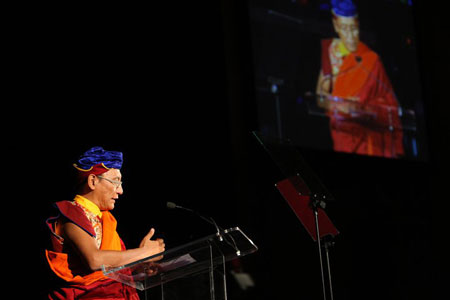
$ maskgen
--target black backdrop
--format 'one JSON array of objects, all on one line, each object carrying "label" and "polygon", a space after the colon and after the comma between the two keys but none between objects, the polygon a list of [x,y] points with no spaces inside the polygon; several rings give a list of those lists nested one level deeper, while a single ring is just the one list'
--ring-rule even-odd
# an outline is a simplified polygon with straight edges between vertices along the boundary
[{"label": "black backdrop", "polygon": [[[193,217],[165,210],[165,201],[171,201],[194,208],[214,217],[224,227],[239,225],[261,249],[256,253],[241,260],[242,266],[257,281],[254,289],[242,293],[230,278],[230,299],[321,298],[320,277],[315,246],[274,187],[274,183],[283,178],[268,157],[255,142],[250,133],[256,126],[248,17],[244,0],[205,4],[189,3],[168,5],[154,4],[149,7],[23,7],[18,10],[12,23],[9,63],[11,67],[7,83],[11,89],[3,113],[5,160],[8,179],[7,215],[19,208],[22,212],[7,220],[8,231],[14,238],[3,246],[20,255],[20,277],[12,277],[22,286],[24,281],[37,289],[19,289],[18,293],[40,295],[48,281],[42,256],[47,232],[43,224],[52,202],[71,197],[71,163],[81,152],[94,145],[123,151],[125,156],[123,171],[125,192],[114,211],[119,223],[119,233],[129,247],[136,246],[152,225],[171,246],[214,230]],[[434,290],[438,292],[444,270],[445,250],[441,244],[445,239],[447,198],[445,193],[446,174],[449,130],[445,113],[444,75],[442,40],[449,33],[438,10],[421,1],[417,10],[417,27],[420,46],[420,62],[425,93],[430,155],[430,162],[396,161],[300,149],[305,158],[338,201],[329,204],[327,212],[341,232],[332,253],[332,268],[336,299],[432,299]]]}]

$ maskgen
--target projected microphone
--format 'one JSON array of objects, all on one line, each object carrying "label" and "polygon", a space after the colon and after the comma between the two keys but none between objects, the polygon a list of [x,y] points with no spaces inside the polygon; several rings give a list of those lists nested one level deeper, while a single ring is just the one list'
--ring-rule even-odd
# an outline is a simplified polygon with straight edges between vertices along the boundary
[{"label": "projected microphone", "polygon": [[166,205],[168,209],[178,209],[187,211],[194,214],[205,221],[214,226],[216,230],[216,234],[219,238],[220,241],[223,241],[223,238],[221,234],[220,233],[221,229],[217,224],[212,217],[208,217],[208,218],[202,215],[196,211],[192,209],[180,206],[172,202],[167,202]]}]

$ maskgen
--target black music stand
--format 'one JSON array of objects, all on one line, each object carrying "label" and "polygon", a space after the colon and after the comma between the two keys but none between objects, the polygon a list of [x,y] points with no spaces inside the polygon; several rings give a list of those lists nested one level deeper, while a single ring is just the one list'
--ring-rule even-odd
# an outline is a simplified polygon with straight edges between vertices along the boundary
[{"label": "black music stand", "polygon": [[266,137],[257,132],[253,132],[254,136],[278,166],[282,172],[287,178],[277,183],[276,186],[309,234],[313,240],[317,242],[320,262],[323,297],[326,300],[325,274],[324,270],[322,254],[322,241],[325,250],[327,262],[329,292],[331,300],[333,300],[333,296],[329,254],[329,247],[334,244],[333,238],[340,233],[339,232],[328,217],[324,210],[327,201],[335,200],[334,198],[308,166],[300,154],[294,146],[288,142],[273,138]]}]

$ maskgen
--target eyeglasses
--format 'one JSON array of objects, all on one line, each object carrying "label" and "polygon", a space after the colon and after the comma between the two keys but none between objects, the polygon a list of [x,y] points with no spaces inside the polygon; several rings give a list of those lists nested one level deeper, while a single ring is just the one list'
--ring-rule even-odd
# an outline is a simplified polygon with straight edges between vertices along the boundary
[{"label": "eyeglasses", "polygon": [[110,182],[111,183],[115,186],[115,189],[117,189],[122,186],[122,181],[118,181],[107,178],[100,175],[96,177],[99,177],[97,178],[103,179]]},{"label": "eyeglasses", "polygon": [[341,24],[337,24],[337,27],[343,32],[348,33],[352,32],[350,33],[358,34],[359,32],[359,27],[356,25]]}]

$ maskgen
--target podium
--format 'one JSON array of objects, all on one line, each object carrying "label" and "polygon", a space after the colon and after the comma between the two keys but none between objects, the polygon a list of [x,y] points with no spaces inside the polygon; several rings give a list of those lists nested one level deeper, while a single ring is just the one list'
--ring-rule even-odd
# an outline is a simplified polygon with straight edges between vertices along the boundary
[{"label": "podium", "polygon": [[[147,290],[154,287],[160,286],[161,299],[167,299],[167,284],[173,281],[202,274],[208,274],[209,280],[207,295],[205,299],[218,300],[227,299],[226,278],[226,262],[252,253],[258,250],[257,246],[242,232],[240,228],[236,227],[221,231],[152,256],[118,267],[114,267],[102,266],[102,270],[105,276],[122,283],[133,287],[141,291],[145,291],[145,297],[147,300]],[[152,299],[156,299],[153,295]]]},{"label": "podium", "polygon": [[[373,126],[374,129],[384,129],[392,131],[399,130],[413,132],[417,132],[417,123],[415,111],[410,108],[403,107],[396,105],[381,104],[374,102],[376,104],[366,103],[363,104],[355,100],[329,95],[320,95],[309,92],[304,95],[305,97],[308,114],[311,115],[327,117],[333,114],[337,120],[364,120],[368,126]],[[394,122],[394,118],[399,118],[401,122],[399,123]]]}]

